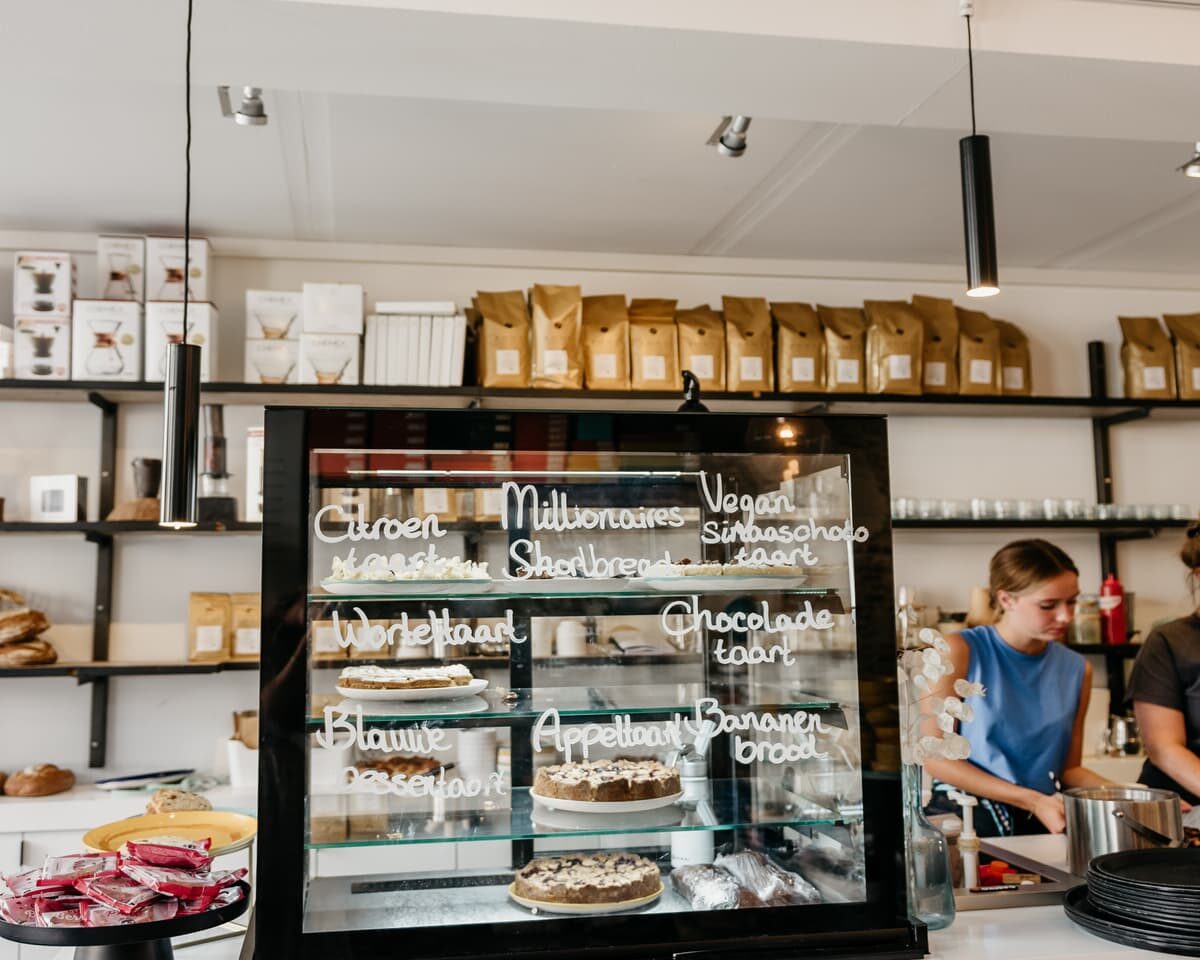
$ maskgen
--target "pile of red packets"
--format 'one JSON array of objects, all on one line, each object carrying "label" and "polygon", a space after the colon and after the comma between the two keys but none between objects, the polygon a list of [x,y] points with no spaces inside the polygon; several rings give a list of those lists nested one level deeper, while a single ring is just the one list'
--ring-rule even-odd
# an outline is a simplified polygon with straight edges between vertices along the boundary
[{"label": "pile of red packets", "polygon": [[42,868],[0,878],[0,918],[10,923],[51,927],[92,927],[134,924],[191,915],[236,903],[245,895],[242,887],[235,885],[248,871],[212,871],[211,840],[196,840],[162,837],[126,843],[118,853],[89,853],[47,858]]}]

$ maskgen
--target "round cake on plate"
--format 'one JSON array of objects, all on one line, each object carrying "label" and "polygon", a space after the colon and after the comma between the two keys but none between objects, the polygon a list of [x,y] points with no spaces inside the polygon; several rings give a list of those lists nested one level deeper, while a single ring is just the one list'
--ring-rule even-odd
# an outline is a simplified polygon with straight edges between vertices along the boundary
[{"label": "round cake on plate", "polygon": [[516,873],[511,889],[514,895],[527,900],[561,904],[600,904],[621,903],[653,896],[661,890],[662,884],[659,869],[653,862],[641,856],[625,852],[575,854],[534,859]]},{"label": "round cake on plate", "polygon": [[623,802],[655,799],[672,796],[681,792],[681,784],[678,770],[653,759],[616,758],[559,764],[541,768],[536,774],[533,793],[541,798],[591,802]]}]

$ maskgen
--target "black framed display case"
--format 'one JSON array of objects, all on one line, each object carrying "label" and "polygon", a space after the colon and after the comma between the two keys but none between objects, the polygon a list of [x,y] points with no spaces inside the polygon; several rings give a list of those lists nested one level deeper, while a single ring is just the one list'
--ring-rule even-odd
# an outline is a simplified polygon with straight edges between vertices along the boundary
[{"label": "black framed display case", "polygon": [[886,430],[884,419],[695,413],[574,413],[267,408],[266,426],[260,782],[260,880],[256,904],[257,958],[639,957],[922,957],[926,931],[906,917]]}]

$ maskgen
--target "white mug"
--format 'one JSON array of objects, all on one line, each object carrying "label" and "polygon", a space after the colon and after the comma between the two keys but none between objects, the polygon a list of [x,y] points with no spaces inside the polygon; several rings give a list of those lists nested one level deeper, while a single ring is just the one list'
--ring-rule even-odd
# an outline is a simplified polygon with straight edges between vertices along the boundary
[{"label": "white mug", "polygon": [[555,635],[556,654],[561,657],[581,657],[587,654],[587,630],[585,624],[578,620],[563,620],[558,625]]},{"label": "white mug", "polygon": [[550,658],[553,654],[554,638],[558,621],[552,618],[536,617],[531,620],[530,627],[530,639],[533,658]]}]

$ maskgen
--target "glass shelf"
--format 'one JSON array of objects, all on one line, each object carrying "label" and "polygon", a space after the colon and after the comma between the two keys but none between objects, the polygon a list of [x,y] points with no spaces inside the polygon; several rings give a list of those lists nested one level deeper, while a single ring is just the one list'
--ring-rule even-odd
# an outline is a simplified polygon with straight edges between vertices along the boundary
[{"label": "glass shelf", "polygon": [[826,586],[796,585],[763,585],[761,578],[753,578],[753,584],[739,584],[736,577],[712,579],[729,579],[729,584],[711,585],[706,577],[703,584],[687,584],[690,578],[682,577],[677,588],[657,589],[646,586],[633,586],[630,580],[577,578],[578,584],[569,580],[493,581],[490,590],[453,592],[443,587],[427,591],[416,588],[384,593],[370,592],[339,594],[324,592],[310,592],[307,597],[309,603],[335,604],[347,602],[360,603],[410,601],[459,602],[533,598],[556,599],[587,598],[671,598],[696,594],[705,595],[783,594],[808,597],[836,596],[836,591]]},{"label": "glass shelf", "polygon": [[[577,813],[551,809],[533,798],[529,787],[518,787],[501,796],[454,799],[411,799],[355,793],[347,795],[349,831],[345,840],[307,843],[307,849],[382,846],[427,843],[534,839],[577,836],[585,837],[723,830],[769,825],[798,827],[846,825],[851,819],[761,779],[709,781],[711,799],[678,803],[655,810],[626,813]],[[314,816],[312,825],[327,831],[330,819],[340,821],[344,815],[334,817]]]},{"label": "glass shelf", "polygon": [[[562,717],[692,713],[695,702],[704,697],[716,698],[726,713],[814,710],[828,711],[839,707],[833,699],[804,694],[783,683],[747,683],[744,679],[728,684],[715,680],[708,683],[643,684],[618,687],[584,686],[545,687],[514,690],[516,699],[506,699],[507,689],[488,688],[479,695],[454,700],[413,702],[355,700],[346,698],[330,706],[352,716],[361,708],[363,721],[374,725],[415,723],[434,720],[532,720],[555,708]],[[311,731],[324,727],[324,711],[312,713],[307,724]]]}]

